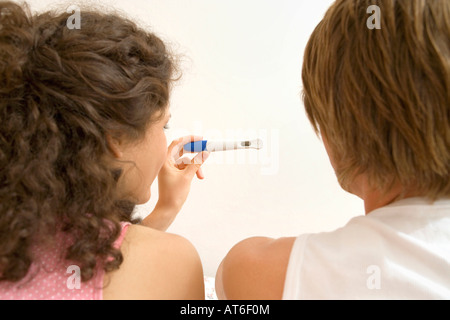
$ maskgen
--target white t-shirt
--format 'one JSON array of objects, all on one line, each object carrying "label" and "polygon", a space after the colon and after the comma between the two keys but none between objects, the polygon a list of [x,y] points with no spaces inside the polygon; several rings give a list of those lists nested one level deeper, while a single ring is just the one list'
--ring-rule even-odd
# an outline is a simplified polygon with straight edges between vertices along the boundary
[{"label": "white t-shirt", "polygon": [[421,198],[408,198],[393,203],[373,211],[366,216],[361,216],[351,219],[346,226],[331,232],[312,234],[304,234],[297,238],[292,249],[286,275],[283,298],[287,300],[302,299],[450,299],[450,198],[441,199],[434,202]]}]

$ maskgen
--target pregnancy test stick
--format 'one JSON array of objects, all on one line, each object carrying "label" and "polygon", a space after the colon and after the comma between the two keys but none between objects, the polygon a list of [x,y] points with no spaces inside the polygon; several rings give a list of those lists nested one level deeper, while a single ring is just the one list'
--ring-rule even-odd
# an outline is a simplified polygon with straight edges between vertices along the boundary
[{"label": "pregnancy test stick", "polygon": [[223,151],[245,149],[255,149],[259,150],[263,148],[263,143],[261,139],[254,140],[230,141],[213,141],[205,140],[193,142],[184,145],[184,150],[190,152],[199,152],[206,151],[210,152]]}]

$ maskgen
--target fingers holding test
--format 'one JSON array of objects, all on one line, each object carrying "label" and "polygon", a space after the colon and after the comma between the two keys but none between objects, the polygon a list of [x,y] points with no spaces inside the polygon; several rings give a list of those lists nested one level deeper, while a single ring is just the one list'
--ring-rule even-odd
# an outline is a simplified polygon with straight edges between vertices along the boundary
[{"label": "fingers holding test", "polygon": [[206,151],[198,153],[195,157],[191,159],[187,156],[183,157],[184,154],[189,154],[194,153],[184,149],[184,145],[193,142],[202,141],[204,137],[200,136],[190,135],[191,136],[186,136],[173,141],[168,149],[168,155],[171,161],[176,168],[180,170],[186,170],[186,174],[192,177],[196,174],[199,179],[204,179],[205,177],[201,166],[206,160],[209,156],[209,152]]},{"label": "fingers holding test", "polygon": [[195,173],[199,179],[203,179],[204,177],[203,171],[201,169],[202,164],[207,160],[210,154],[209,152],[200,152],[202,153],[198,153],[191,161],[191,164],[188,165],[186,170],[188,171],[188,174],[192,175],[192,177]]},{"label": "fingers holding test", "polygon": [[202,136],[189,135],[191,136],[186,136],[173,141],[168,150],[169,156],[175,161],[179,159],[181,157],[186,153],[191,153],[185,150],[184,151],[184,146],[188,143],[204,140]]},{"label": "fingers holding test", "polygon": [[200,167],[197,172],[196,174],[197,174],[198,179],[203,180],[205,177],[203,172],[202,167]]}]

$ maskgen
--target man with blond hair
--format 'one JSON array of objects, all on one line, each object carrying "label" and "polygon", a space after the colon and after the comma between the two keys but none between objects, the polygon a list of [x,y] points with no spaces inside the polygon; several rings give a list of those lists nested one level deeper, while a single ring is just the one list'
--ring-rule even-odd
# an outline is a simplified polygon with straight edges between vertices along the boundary
[{"label": "man with blond hair", "polygon": [[219,298],[244,299],[450,299],[450,40],[450,0],[337,0],[330,8],[311,36],[305,52],[303,70],[303,100],[307,114],[317,135],[321,137],[339,182],[343,189],[359,197],[364,201],[365,215],[351,219],[345,226],[334,231],[314,234],[305,234],[292,238],[271,239],[262,237],[246,239],[232,248],[219,267],[216,279],[216,288]]}]

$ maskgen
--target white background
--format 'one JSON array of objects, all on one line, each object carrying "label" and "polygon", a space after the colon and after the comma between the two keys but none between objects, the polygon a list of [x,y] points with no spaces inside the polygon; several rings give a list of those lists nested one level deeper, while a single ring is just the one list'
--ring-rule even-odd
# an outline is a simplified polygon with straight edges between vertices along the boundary
[{"label": "white background", "polygon": [[[329,231],[344,225],[351,218],[364,213],[362,200],[342,190],[337,181],[322,143],[314,134],[305,114],[301,99],[301,71],[303,52],[310,34],[321,19],[332,1],[327,0],[135,0],[86,1],[99,10],[117,10],[159,36],[177,53],[181,55],[183,77],[174,89],[171,101],[172,119],[167,133],[168,143],[179,137],[192,134],[202,135],[207,139],[263,139],[265,146],[261,151],[249,150],[212,154],[203,167],[206,178],[203,182],[194,177],[189,197],[179,215],[168,231],[182,235],[191,241],[197,249],[203,262],[205,276],[214,276],[220,261],[234,244],[250,236],[267,236],[272,237],[295,236],[305,232]],[[64,10],[76,1],[67,2],[42,0],[30,0],[31,9],[39,11],[54,8]],[[152,199],[145,205],[140,206],[135,214],[144,217],[151,212],[158,198],[157,179],[152,186]]]}]

